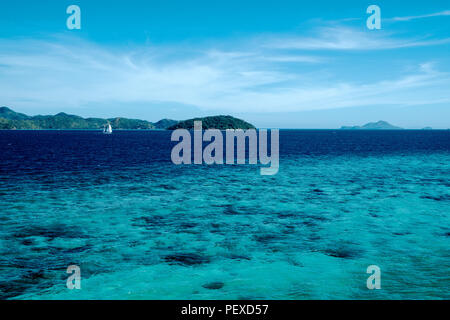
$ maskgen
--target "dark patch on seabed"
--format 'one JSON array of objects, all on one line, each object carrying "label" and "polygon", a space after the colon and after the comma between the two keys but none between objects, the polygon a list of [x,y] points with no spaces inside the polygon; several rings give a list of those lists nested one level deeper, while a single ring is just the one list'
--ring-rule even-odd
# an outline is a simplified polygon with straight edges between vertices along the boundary
[{"label": "dark patch on seabed", "polygon": [[407,231],[403,232],[393,232],[393,234],[397,236],[402,236],[409,235],[412,233],[410,232]]},{"label": "dark patch on seabed", "polygon": [[43,270],[39,270],[37,271],[29,271],[25,273],[19,278],[6,280],[0,282],[0,299],[3,300],[10,299],[27,293],[31,291],[42,291],[52,287],[52,286],[56,285],[57,280],[51,275],[47,272]]},{"label": "dark patch on seabed", "polygon": [[428,199],[438,201],[450,201],[450,194],[443,194],[445,195],[436,196],[424,195],[426,196],[421,196],[422,199]]},{"label": "dark patch on seabed", "polygon": [[29,226],[21,228],[13,234],[13,237],[18,238],[26,238],[36,236],[49,238],[51,240],[59,238],[68,238],[72,239],[81,238],[88,238],[88,236],[79,228],[75,226],[68,226],[61,224],[45,226]]},{"label": "dark patch on seabed", "polygon": [[174,254],[165,256],[163,259],[166,262],[170,264],[175,264],[189,266],[197,265],[206,264],[210,262],[210,258],[205,256],[200,255],[195,253],[180,253],[178,254]]},{"label": "dark patch on seabed", "polygon": [[166,190],[177,190],[177,188],[175,186],[166,184],[162,184],[158,186]]},{"label": "dark patch on seabed", "polygon": [[251,257],[244,255],[235,254],[231,254],[227,256],[229,258],[233,260],[247,260],[247,261],[251,260]]},{"label": "dark patch on seabed", "polygon": [[217,290],[222,288],[224,287],[224,283],[222,282],[210,282],[212,283],[208,283],[201,286],[207,289],[213,290]]},{"label": "dark patch on seabed", "polygon": [[359,257],[361,254],[360,250],[351,248],[334,248],[332,249],[327,249],[323,251],[326,255],[338,258],[347,259],[353,259]]},{"label": "dark patch on seabed", "polygon": [[85,252],[93,248],[93,246],[89,244],[79,247],[72,248],[64,250],[64,253],[67,254],[72,254]]},{"label": "dark patch on seabed", "polygon": [[133,223],[133,226],[148,227],[146,228],[153,227],[163,226],[167,225],[167,217],[166,217],[159,215],[148,215],[150,216],[145,216],[133,219],[134,222],[135,220],[135,223]]},{"label": "dark patch on seabed", "polygon": [[242,214],[232,205],[225,205],[223,210],[224,214],[229,215],[237,215]]},{"label": "dark patch on seabed", "polygon": [[272,242],[276,242],[283,239],[283,236],[278,234],[260,234],[262,235],[257,235],[254,237],[256,241],[261,243],[266,244]]}]

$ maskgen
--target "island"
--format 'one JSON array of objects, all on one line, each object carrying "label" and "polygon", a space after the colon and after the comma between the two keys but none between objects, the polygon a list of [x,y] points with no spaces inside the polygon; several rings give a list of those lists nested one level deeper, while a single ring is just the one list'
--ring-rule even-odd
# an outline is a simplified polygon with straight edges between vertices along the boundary
[{"label": "island", "polygon": [[256,129],[253,125],[243,120],[229,116],[219,115],[221,116],[213,116],[200,118],[196,118],[182,121],[168,128],[168,130],[185,129],[191,130],[194,129],[194,121],[202,121],[202,129],[206,130],[209,129],[216,129],[220,130],[233,129],[245,129],[243,130],[252,129]]},{"label": "island", "polygon": [[135,119],[131,119],[120,117],[106,119],[100,118],[84,118],[76,115],[72,115],[61,112],[55,115],[45,115],[29,116],[25,114],[16,112],[7,107],[0,107],[0,130],[94,130],[101,129],[109,124],[115,130],[174,130],[179,128],[192,129],[194,121],[203,121],[203,129],[209,129],[213,128],[222,130],[229,129],[246,129],[255,128],[254,126],[240,119],[235,118],[231,116],[213,116],[202,118],[198,118],[180,121],[169,119],[163,119],[155,123],[144,120]]},{"label": "island", "polygon": [[99,129],[110,123],[114,129],[156,129],[157,127],[153,123],[143,120],[131,119],[119,117],[107,119],[97,118],[83,118],[79,116],[66,114],[62,112],[55,115],[44,115],[30,116],[16,112],[7,107],[0,107],[0,129],[34,130],[51,129]]},{"label": "island", "polygon": [[341,130],[402,130],[403,128],[398,127],[391,124],[385,121],[379,120],[381,121],[368,123],[362,126],[343,126],[342,125]]}]

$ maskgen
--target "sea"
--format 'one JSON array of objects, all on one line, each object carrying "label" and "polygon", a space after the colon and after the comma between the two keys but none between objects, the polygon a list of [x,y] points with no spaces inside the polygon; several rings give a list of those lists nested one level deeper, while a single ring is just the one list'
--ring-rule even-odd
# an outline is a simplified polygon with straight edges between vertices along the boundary
[{"label": "sea", "polygon": [[[287,299],[450,299],[450,130],[416,130],[382,131],[350,130],[280,130],[279,172],[272,176],[260,175],[259,165],[174,165],[171,160],[172,143],[169,131],[116,131],[110,136],[97,131],[0,131],[0,299]],[[67,288],[69,266],[78,266],[80,271],[80,289]],[[379,289],[369,289],[370,266],[379,267]]]}]

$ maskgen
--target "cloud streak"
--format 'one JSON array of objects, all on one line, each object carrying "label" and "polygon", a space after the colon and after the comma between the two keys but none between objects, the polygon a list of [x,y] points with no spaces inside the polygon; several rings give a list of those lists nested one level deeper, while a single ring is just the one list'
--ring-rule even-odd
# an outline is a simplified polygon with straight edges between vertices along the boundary
[{"label": "cloud streak", "polygon": [[292,36],[287,36],[271,40],[265,45],[268,47],[282,49],[313,50],[328,50],[349,51],[385,50],[417,47],[432,46],[450,43],[450,38],[436,39],[396,39],[385,33],[355,30],[354,28],[344,27],[325,27],[319,28],[314,37]]},{"label": "cloud streak", "polygon": [[435,17],[450,16],[450,10],[447,10],[439,12],[423,15],[412,16],[400,17],[396,17],[388,19],[385,20],[389,21],[409,21],[413,20],[420,19]]}]

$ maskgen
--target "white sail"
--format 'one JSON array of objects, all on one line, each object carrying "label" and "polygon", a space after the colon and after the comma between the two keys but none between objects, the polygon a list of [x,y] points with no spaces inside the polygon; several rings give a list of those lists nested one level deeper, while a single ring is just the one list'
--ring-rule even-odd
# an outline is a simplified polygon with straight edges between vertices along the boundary
[{"label": "white sail", "polygon": [[104,127],[103,133],[106,134],[112,134],[112,128],[110,124],[108,124],[108,125]]}]

